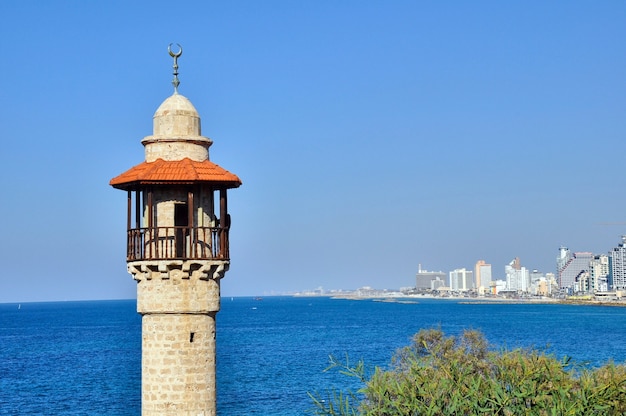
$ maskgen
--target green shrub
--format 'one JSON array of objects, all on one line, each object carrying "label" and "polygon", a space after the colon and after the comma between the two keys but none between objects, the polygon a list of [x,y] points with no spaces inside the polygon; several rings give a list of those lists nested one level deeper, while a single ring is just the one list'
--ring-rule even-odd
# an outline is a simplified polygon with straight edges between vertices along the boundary
[{"label": "green shrub", "polygon": [[329,391],[325,400],[318,394],[309,394],[314,404],[313,413],[317,415],[365,415],[369,416],[416,415],[626,415],[626,366],[609,363],[599,369],[574,368],[568,359],[558,360],[553,356],[534,349],[522,349],[494,351],[490,349],[483,335],[477,331],[465,331],[460,337],[446,336],[440,329],[421,330],[413,337],[412,344],[396,352],[388,371],[377,367],[371,376],[366,375],[364,362],[360,362],[353,366],[346,360],[345,364],[332,357],[329,369],[335,368],[345,375],[357,378],[364,386],[356,392]]}]

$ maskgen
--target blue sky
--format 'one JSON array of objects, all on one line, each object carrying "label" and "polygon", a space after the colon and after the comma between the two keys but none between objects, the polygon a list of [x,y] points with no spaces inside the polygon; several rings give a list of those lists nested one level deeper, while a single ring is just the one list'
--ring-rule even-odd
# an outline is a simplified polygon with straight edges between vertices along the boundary
[{"label": "blue sky", "polygon": [[240,176],[244,186],[230,192],[232,265],[221,285],[224,296],[259,295],[315,288],[394,288],[413,285],[418,263],[430,271],[472,267],[481,258],[492,264],[495,277],[503,277],[504,265],[517,256],[526,267],[553,273],[559,246],[605,254],[626,232],[625,157],[626,139],[626,3],[619,1],[442,2],[424,1],[265,1],[215,2],[28,1],[0,2],[0,34],[4,51],[0,74],[0,168],[2,235],[0,242],[0,302],[135,297],[135,283],[125,269],[125,194],[108,186],[109,179],[144,160],[141,139],[151,133],[151,118],[158,105],[172,93],[169,42],[182,43],[185,52],[180,59],[180,93],[189,98],[202,116],[203,134],[214,139],[210,159]]}]

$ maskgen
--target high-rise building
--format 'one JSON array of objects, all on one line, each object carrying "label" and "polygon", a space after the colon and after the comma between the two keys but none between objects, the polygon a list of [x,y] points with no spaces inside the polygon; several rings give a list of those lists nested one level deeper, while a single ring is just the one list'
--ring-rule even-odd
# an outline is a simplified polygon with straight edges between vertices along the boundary
[{"label": "high-rise building", "polygon": [[474,272],[476,287],[479,289],[486,289],[491,286],[492,278],[492,269],[491,264],[487,264],[484,260],[479,260],[475,265]]},{"label": "high-rise building", "polygon": [[621,290],[626,289],[626,235],[622,237],[622,243],[619,244],[609,252],[609,259],[610,271],[608,278],[609,287],[614,290]]},{"label": "high-rise building", "polygon": [[441,271],[437,272],[433,271],[421,270],[421,263],[418,267],[418,271],[416,274],[416,290],[433,290],[444,285],[446,274]]},{"label": "high-rise building", "polygon": [[[559,271],[563,269],[567,264],[571,257],[571,253],[567,247],[563,246],[562,245],[559,249],[559,254],[556,259],[557,267],[557,276],[561,276]],[[560,277],[558,280],[560,285]]]},{"label": "high-rise building", "polygon": [[594,256],[591,252],[577,252],[573,253],[566,247],[560,247],[558,256],[557,257],[557,278],[560,289],[575,292],[581,291],[581,278],[585,279],[585,273],[588,273],[590,269],[590,263]]},{"label": "high-rise building", "polygon": [[610,272],[609,263],[609,256],[604,254],[594,256],[590,263],[590,279],[589,286],[582,290],[592,293],[598,291],[605,291],[608,289],[606,284],[607,278]]},{"label": "high-rise building", "polygon": [[545,274],[535,269],[530,272],[530,293],[535,295],[546,296],[548,293],[548,286]]},{"label": "high-rise building", "polygon": [[506,286],[509,291],[525,292],[529,292],[530,286],[530,276],[529,272],[526,268],[521,266],[519,258],[516,258],[509,263],[509,264],[505,266],[505,272],[507,285]]},{"label": "high-rise building", "polygon": [[464,268],[456,269],[450,272],[449,271],[450,285],[451,290],[456,291],[466,291],[474,289],[473,272]]}]

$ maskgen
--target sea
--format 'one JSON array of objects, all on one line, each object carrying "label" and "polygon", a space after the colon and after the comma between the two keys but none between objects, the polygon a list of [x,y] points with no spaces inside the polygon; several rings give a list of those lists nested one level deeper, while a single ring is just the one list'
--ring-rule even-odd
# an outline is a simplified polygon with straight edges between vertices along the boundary
[{"label": "sea", "polygon": [[[235,297],[222,299],[217,319],[217,406],[219,415],[307,415],[314,408],[308,393],[324,395],[330,389],[358,389],[360,385],[357,380],[328,369],[330,355],[351,363],[363,360],[368,370],[387,366],[396,350],[409,344],[413,335],[423,328],[440,328],[448,335],[457,335],[467,328],[481,330],[493,348],[536,347],[560,358],[569,357],[580,366],[597,367],[611,360],[617,363],[626,362],[626,307],[555,304],[475,302],[421,298],[408,302],[333,299],[326,297],[270,297],[262,298]],[[0,415],[140,415],[141,355],[141,320],[134,300],[0,304]]]}]

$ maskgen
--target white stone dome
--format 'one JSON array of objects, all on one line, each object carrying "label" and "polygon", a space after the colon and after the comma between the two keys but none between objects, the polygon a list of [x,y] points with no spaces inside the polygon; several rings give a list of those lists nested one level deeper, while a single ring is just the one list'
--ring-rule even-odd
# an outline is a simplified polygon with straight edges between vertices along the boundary
[{"label": "white stone dome", "polygon": [[209,138],[201,136],[201,126],[200,117],[196,109],[188,99],[178,93],[174,93],[159,106],[153,117],[153,135],[146,137],[141,141],[145,147],[146,162],[152,162],[158,159],[169,160],[180,160],[187,158],[196,161],[209,160],[208,148],[213,144]]},{"label": "white stone dome", "polygon": [[179,94],[175,93],[166,99],[157,109],[153,117],[153,136],[179,137],[201,136],[200,116],[195,108],[187,98]]}]

